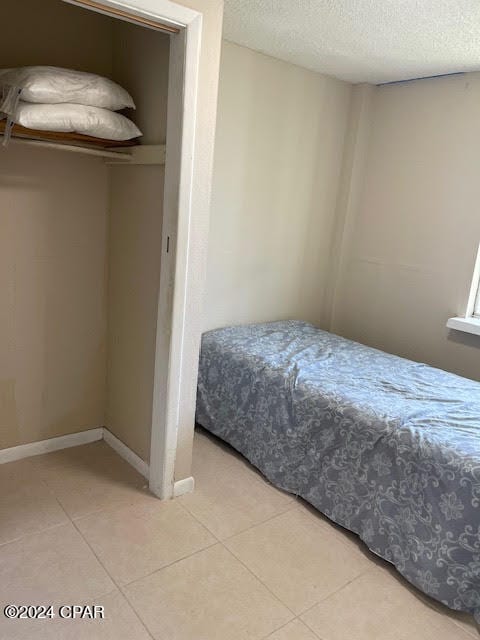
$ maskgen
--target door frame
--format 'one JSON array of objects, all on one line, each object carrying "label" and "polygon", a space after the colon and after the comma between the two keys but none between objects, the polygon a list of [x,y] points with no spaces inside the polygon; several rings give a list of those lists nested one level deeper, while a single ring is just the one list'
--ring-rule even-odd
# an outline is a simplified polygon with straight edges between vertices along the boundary
[{"label": "door frame", "polygon": [[[147,22],[155,21],[160,31],[162,25],[174,28],[170,38],[169,83],[165,179],[161,247],[162,254],[158,306],[152,410],[152,423],[149,474],[149,489],[161,499],[168,499],[181,491],[175,489],[175,463],[181,399],[191,398],[190,377],[183,374],[182,364],[196,361],[199,355],[195,351],[200,338],[201,329],[198,311],[187,303],[187,284],[192,277],[198,282],[198,275],[194,271],[198,248],[207,244],[207,238],[197,238],[194,244],[190,242],[192,225],[192,207],[194,200],[195,133],[197,113],[197,99],[202,31],[202,13],[167,0],[62,0],[65,2],[119,19],[141,24],[149,29]],[[192,490],[193,482],[182,482],[182,490]],[[198,335],[192,340],[192,326]],[[185,332],[189,325],[188,340]]]}]

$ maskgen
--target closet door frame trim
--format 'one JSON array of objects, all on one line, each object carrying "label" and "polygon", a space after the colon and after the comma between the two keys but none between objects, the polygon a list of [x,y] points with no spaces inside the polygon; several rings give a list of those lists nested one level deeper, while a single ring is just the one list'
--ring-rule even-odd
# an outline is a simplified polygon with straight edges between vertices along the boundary
[{"label": "closet door frame trim", "polygon": [[155,354],[155,366],[152,405],[152,430],[149,469],[149,486],[151,491],[163,500],[174,497],[176,451],[180,420],[192,422],[191,431],[193,435],[199,346],[201,335],[201,315],[188,298],[188,284],[193,281],[200,288],[204,287],[204,276],[200,278],[194,266],[199,264],[199,252],[206,250],[209,229],[200,224],[195,227],[192,211],[199,187],[194,184],[195,139],[198,81],[202,32],[202,13],[167,0],[100,0],[90,3],[79,0],[62,0],[67,3],[137,24],[142,20],[145,28],[152,28],[151,23],[156,22],[160,32],[165,25],[175,31],[170,36],[169,88],[165,178],[162,237],[162,251]]}]

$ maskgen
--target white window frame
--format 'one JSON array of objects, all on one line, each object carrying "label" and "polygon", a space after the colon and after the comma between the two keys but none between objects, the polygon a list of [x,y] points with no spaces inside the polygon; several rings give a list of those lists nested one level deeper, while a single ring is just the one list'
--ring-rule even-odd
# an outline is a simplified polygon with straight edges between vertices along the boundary
[{"label": "white window frame", "polygon": [[480,336],[480,246],[479,246],[476,259],[472,281],[469,294],[467,306],[464,316],[450,318],[447,323],[448,328],[469,333]]},{"label": "white window frame", "polygon": [[480,317],[480,247],[479,245],[474,271],[465,317],[467,318],[474,317]]},{"label": "white window frame", "polygon": [[477,292],[475,302],[474,304],[473,317],[480,318],[480,277],[478,278],[477,287]]}]

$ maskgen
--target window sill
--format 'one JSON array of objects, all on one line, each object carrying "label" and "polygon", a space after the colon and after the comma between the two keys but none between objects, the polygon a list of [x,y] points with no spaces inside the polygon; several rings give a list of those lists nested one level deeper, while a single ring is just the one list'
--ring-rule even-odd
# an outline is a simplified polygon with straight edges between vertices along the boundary
[{"label": "window sill", "polygon": [[447,323],[448,328],[480,336],[480,318],[472,317],[455,317],[449,319]]}]

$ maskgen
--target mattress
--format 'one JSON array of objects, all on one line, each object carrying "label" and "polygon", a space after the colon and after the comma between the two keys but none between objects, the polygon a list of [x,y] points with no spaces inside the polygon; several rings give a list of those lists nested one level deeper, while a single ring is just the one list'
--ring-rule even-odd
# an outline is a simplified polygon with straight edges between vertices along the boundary
[{"label": "mattress", "polygon": [[276,486],[304,498],[336,523],[358,534],[373,552],[395,565],[399,572],[419,589],[453,609],[471,612],[480,620],[480,383],[382,352],[320,330],[305,322],[287,321],[212,330],[203,335],[197,398],[197,422],[236,448]]}]

